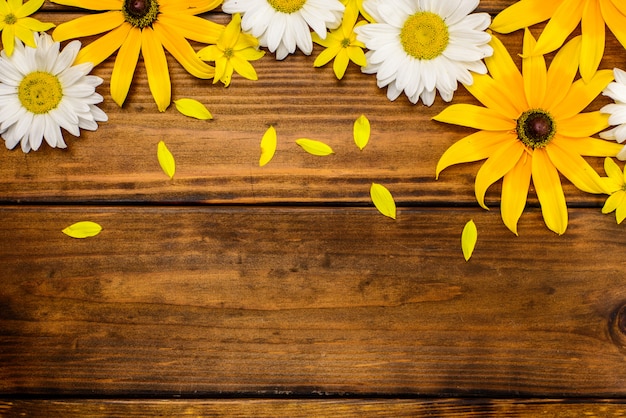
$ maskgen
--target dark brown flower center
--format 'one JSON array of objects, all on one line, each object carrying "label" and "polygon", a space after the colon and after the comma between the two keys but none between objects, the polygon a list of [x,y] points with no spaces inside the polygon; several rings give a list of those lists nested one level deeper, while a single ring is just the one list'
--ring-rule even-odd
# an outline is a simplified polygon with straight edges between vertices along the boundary
[{"label": "dark brown flower center", "polygon": [[516,128],[518,139],[531,148],[541,148],[546,146],[550,141],[556,132],[556,128],[555,121],[549,113],[540,109],[532,109],[523,113],[517,121]]},{"label": "dark brown flower center", "polygon": [[126,21],[134,26],[142,29],[146,27],[151,26],[154,21],[156,21],[159,11],[159,6],[157,0],[125,0],[123,8],[123,13]]}]

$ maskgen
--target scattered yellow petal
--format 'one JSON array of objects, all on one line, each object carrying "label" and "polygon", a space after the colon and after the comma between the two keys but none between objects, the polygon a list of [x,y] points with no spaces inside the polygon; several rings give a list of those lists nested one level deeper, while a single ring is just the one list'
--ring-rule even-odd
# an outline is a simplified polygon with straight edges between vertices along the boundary
[{"label": "scattered yellow petal", "polygon": [[296,140],[296,143],[302,147],[305,151],[313,155],[322,156],[326,156],[334,153],[331,147],[324,143],[320,141],[303,138]]},{"label": "scattered yellow petal", "polygon": [[92,237],[97,235],[101,232],[102,228],[99,224],[89,221],[81,221],[69,226],[62,230],[63,233],[71,237],[80,239],[85,238]]},{"label": "scattered yellow petal", "polygon": [[175,106],[179,112],[186,116],[202,120],[208,120],[213,118],[212,114],[209,111],[203,104],[196,100],[187,98],[183,98],[174,101]]},{"label": "scattered yellow petal", "polygon": [[270,162],[274,155],[276,150],[277,144],[277,136],[275,128],[272,126],[270,126],[265,133],[262,138],[260,146],[261,148],[261,154],[259,162],[259,166],[263,166]]},{"label": "scattered yellow petal", "polygon": [[462,233],[461,240],[461,244],[464,257],[467,262],[470,259],[474,250],[477,240],[477,228],[473,220],[470,220],[465,226]]},{"label": "scattered yellow petal", "polygon": [[368,119],[363,114],[360,117],[356,119],[353,129],[354,140],[359,149],[362,151],[369,141],[370,135],[370,123]]},{"label": "scattered yellow petal", "polygon": [[396,205],[392,195],[388,189],[384,186],[376,183],[372,183],[370,190],[370,195],[373,202],[375,206],[379,211],[382,214],[393,219],[396,219]]},{"label": "scattered yellow petal", "polygon": [[158,160],[164,172],[172,179],[175,173],[175,160],[172,154],[167,147],[163,141],[158,142],[158,150],[157,152]]}]

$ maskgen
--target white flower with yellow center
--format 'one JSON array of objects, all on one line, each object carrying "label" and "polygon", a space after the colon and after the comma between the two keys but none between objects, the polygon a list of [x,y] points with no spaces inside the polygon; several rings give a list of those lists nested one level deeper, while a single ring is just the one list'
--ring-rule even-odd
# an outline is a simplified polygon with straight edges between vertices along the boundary
[{"label": "white flower with yellow center", "polygon": [[98,127],[97,122],[107,121],[107,115],[95,105],[103,101],[103,97],[94,90],[104,81],[99,77],[88,74],[94,65],[88,63],[72,66],[81,45],[79,41],[72,41],[60,52],[60,44],[44,33],[34,33],[35,48],[30,48],[17,39],[13,53],[9,58],[4,50],[0,53],[0,132],[7,148],[12,150],[19,142],[24,152],[39,149],[44,138],[51,147],[67,148],[60,128],[63,128],[75,136],[80,136],[80,129],[94,130]]},{"label": "white flower with yellow center", "polygon": [[368,64],[361,70],[366,74],[376,74],[379,88],[388,86],[387,97],[394,101],[403,91],[412,103],[416,103],[420,98],[425,105],[432,105],[437,89],[444,101],[450,101],[460,82],[470,86],[473,81],[472,72],[485,74],[487,70],[482,59],[493,54],[492,48],[488,44],[492,36],[485,32],[492,21],[487,13],[469,14],[479,5],[479,0],[364,0],[363,7],[373,18],[376,23],[368,24],[355,29],[357,39],[364,43],[369,50],[366,55]]},{"label": "white flower with yellow center", "polygon": [[311,54],[313,46],[311,34],[311,29],[322,39],[326,39],[327,29],[336,29],[340,24],[344,9],[344,5],[338,0],[225,0],[222,6],[223,11],[231,14],[242,13],[242,29],[259,39],[260,45],[268,48],[270,52],[275,53],[278,60],[282,60],[289,54],[294,53],[297,47],[307,55]]}]

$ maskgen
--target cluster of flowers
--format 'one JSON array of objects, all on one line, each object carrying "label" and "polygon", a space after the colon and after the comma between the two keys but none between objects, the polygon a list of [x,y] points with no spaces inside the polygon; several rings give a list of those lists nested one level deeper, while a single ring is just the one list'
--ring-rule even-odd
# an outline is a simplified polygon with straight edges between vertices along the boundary
[{"label": "cluster of flowers", "polygon": [[[313,64],[318,68],[332,61],[335,76],[342,79],[351,60],[366,74],[375,74],[379,88],[387,88],[387,98],[395,101],[403,92],[410,102],[432,106],[438,93],[443,101],[450,102],[460,83],[485,106],[454,103],[433,119],[479,130],[454,144],[441,156],[436,173],[454,164],[486,160],[476,176],[475,195],[481,207],[488,187],[502,179],[501,213],[505,225],[517,235],[517,224],[525,206],[531,179],[536,191],[547,227],[561,235],[567,228],[567,207],[560,179],[560,173],[582,191],[610,195],[602,211],[615,211],[619,223],[626,217],[626,179],[611,157],[626,159],[626,149],[619,144],[626,139],[626,74],[620,70],[598,70],[604,53],[605,25],[626,48],[626,4],[621,0],[519,0],[501,12],[492,20],[487,13],[474,13],[480,0],[224,0],[114,0],[52,0],[56,3],[99,11],[59,25],[50,35],[43,33],[54,26],[28,17],[42,6],[44,0],[0,0],[0,27],[4,49],[0,56],[0,131],[9,149],[20,143],[24,152],[38,149],[44,137],[52,147],[65,147],[60,127],[77,136],[80,129],[93,129],[108,118],[97,106],[103,98],[94,90],[103,80],[87,73],[117,51],[110,84],[110,95],[120,107],[125,102],[140,54],[145,64],[149,87],[160,112],[171,104],[171,87],[165,49],[193,76],[229,86],[234,71],[250,80],[258,79],[251,62],[262,58],[264,46],[280,61],[297,50],[311,55],[314,42],[324,47]],[[491,32],[506,33],[524,29],[521,73],[501,41]],[[198,16],[219,6],[233,18],[226,27]],[[602,92],[616,102],[596,111],[582,112]],[[608,177],[602,177],[582,158],[587,156],[608,158],[604,166]],[[60,42],[105,33],[83,48],[74,40],[60,52]],[[537,40],[527,28],[543,21],[549,21]],[[549,69],[543,55],[556,51]],[[189,41],[208,45],[196,52]],[[580,25],[581,36],[569,36]]]}]

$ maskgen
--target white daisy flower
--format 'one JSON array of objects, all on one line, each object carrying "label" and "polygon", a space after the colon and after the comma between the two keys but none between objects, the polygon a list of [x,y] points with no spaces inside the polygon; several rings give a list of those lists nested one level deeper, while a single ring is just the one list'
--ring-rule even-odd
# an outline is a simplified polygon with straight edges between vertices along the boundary
[{"label": "white daisy flower", "polygon": [[373,0],[363,0],[363,6],[376,22],[356,28],[357,39],[364,43],[369,50],[366,55],[368,64],[361,70],[368,74],[376,73],[379,88],[388,86],[387,97],[394,101],[403,91],[412,103],[416,103],[420,98],[425,105],[432,105],[437,89],[444,101],[450,101],[460,82],[469,85],[474,81],[471,72],[484,74],[488,71],[482,59],[493,54],[493,49],[488,44],[492,37],[484,31],[489,27],[492,18],[486,13],[469,14],[480,4],[478,0]]},{"label": "white daisy flower", "polygon": [[60,52],[60,44],[44,33],[34,33],[36,48],[27,47],[20,41],[16,39],[15,50],[9,58],[4,50],[0,53],[0,132],[7,148],[12,150],[19,142],[24,153],[39,149],[43,139],[52,147],[67,148],[60,127],[78,137],[81,129],[94,130],[98,127],[97,122],[107,121],[107,115],[94,104],[102,102],[103,97],[94,91],[103,81],[99,76],[87,75],[94,66],[90,63],[72,66],[81,45],[79,41],[72,41]]},{"label": "white daisy flower", "polygon": [[[615,103],[606,105],[599,110],[603,113],[609,114],[609,124],[615,127],[607,131],[600,133],[600,137],[604,139],[617,141],[619,143],[623,143],[626,139],[626,72],[622,70],[615,68],[613,72],[615,80],[608,85],[603,92],[603,95],[610,97]],[[618,160],[626,161],[626,144],[617,156]]]},{"label": "white daisy flower", "polygon": [[230,14],[242,13],[242,29],[259,39],[260,45],[268,48],[270,52],[275,53],[278,60],[284,59],[287,55],[295,52],[297,46],[305,55],[310,55],[313,48],[311,29],[322,39],[326,39],[327,29],[335,29],[340,25],[344,9],[344,5],[338,0],[225,0],[222,6],[223,11]]}]

